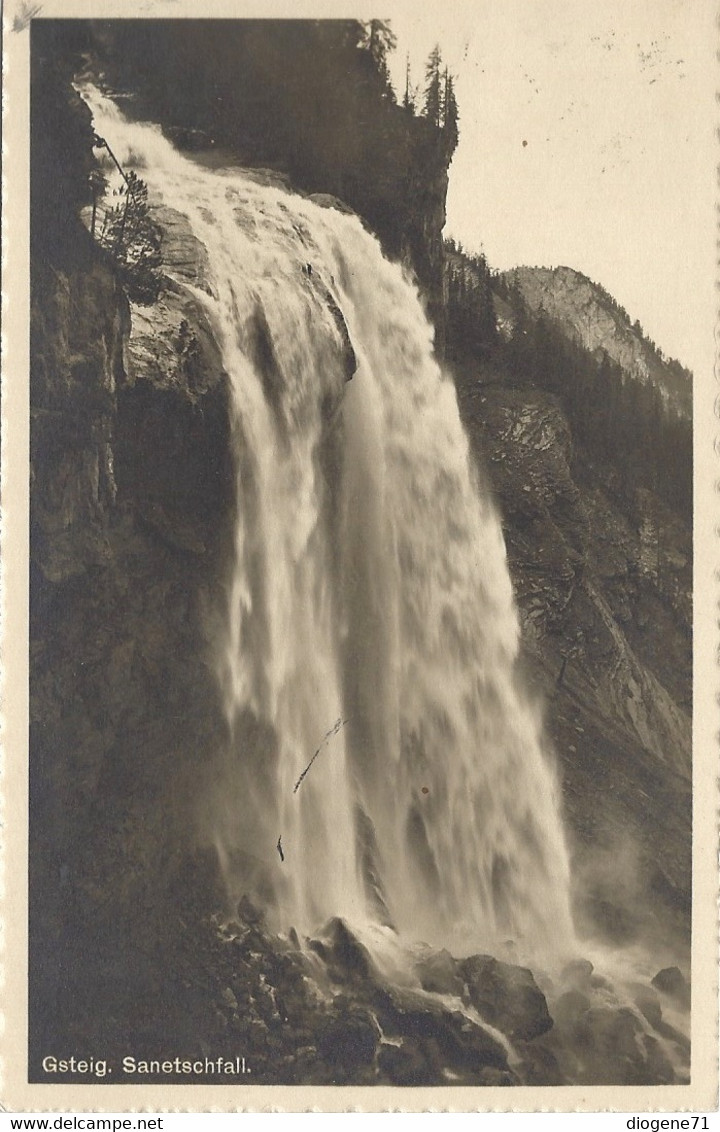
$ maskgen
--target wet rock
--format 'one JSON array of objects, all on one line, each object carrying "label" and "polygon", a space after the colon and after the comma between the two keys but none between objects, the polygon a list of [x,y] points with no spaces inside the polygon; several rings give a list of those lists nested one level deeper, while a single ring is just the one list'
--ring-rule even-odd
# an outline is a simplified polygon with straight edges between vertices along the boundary
[{"label": "wet rock", "polygon": [[342,919],[336,917],[330,920],[323,931],[321,939],[310,941],[309,945],[325,961],[329,975],[336,983],[366,981],[374,982],[377,978],[378,973],[369,951],[350,930]]},{"label": "wet rock", "polygon": [[514,1043],[514,1049],[521,1059],[519,1066],[514,1067],[523,1084],[547,1086],[566,1084],[570,1083],[562,1073],[555,1051],[543,1044],[543,1039],[539,1038],[527,1043],[518,1041]]},{"label": "wet rock", "polygon": [[322,940],[315,938],[308,938],[307,943],[308,949],[320,957],[324,962],[327,959],[329,952],[327,947]]},{"label": "wet rock", "polygon": [[566,1025],[577,1021],[591,1006],[590,997],[578,990],[574,989],[561,994],[553,1006],[553,1016],[556,1023]]},{"label": "wet rock", "polygon": [[183,283],[169,281],[160,299],[151,307],[132,307],[132,332],[126,348],[127,382],[131,386],[140,381],[147,381],[159,389],[174,390],[195,399],[210,391],[223,377],[222,355],[207,315],[198,300]]},{"label": "wet rock", "polygon": [[634,1085],[653,1083],[653,1070],[648,1060],[648,1053],[640,1039],[643,1032],[642,1024],[634,1012],[626,1007],[591,1006],[567,1035],[570,1046],[570,1053],[576,1063],[573,1079],[585,1084],[597,1084],[610,1083]]},{"label": "wet rock", "polygon": [[248,896],[244,893],[239,902],[237,908],[237,914],[241,921],[251,926],[259,926],[264,923],[265,916],[264,912],[256,906]]},{"label": "wet rock", "polygon": [[675,1027],[662,1020],[656,1028],[659,1035],[671,1041],[677,1048],[681,1056],[686,1059],[689,1059],[691,1048],[691,1044],[689,1038]]},{"label": "wet rock", "polygon": [[343,355],[343,365],[346,381],[350,381],[357,370],[358,365],[357,358],[350,336],[344,314],[329,289],[320,282],[319,287],[329,311],[334,321],[341,339]]},{"label": "wet rock", "polygon": [[446,1068],[464,1073],[469,1072],[476,1073],[486,1066],[508,1069],[507,1050],[494,1036],[459,1011],[448,1011],[439,1003],[419,993],[397,988],[387,988],[376,995],[378,1022],[386,1038],[410,1038],[418,1043],[429,1063],[434,1064],[438,1075]]},{"label": "wet rock", "polygon": [[651,1035],[645,1034],[641,1039],[646,1052],[648,1075],[653,1083],[666,1084],[676,1083],[676,1075],[672,1064],[657,1038]]},{"label": "wet rock", "polygon": [[580,991],[586,991],[590,986],[594,968],[593,964],[589,960],[581,959],[576,959],[567,964],[563,969],[561,976],[562,983]]},{"label": "wet rock", "polygon": [[194,234],[189,221],[185,215],[163,204],[153,202],[153,218],[163,229],[163,266],[166,272],[182,280],[207,288],[210,275],[208,256],[206,248]]},{"label": "wet rock", "polygon": [[656,974],[651,981],[652,985],[662,992],[675,1000],[677,1004],[689,1009],[690,1003],[690,987],[682,973],[678,967],[673,966],[663,969]]},{"label": "wet rock", "polygon": [[429,950],[415,959],[415,971],[424,990],[437,993],[462,997],[465,987],[464,980],[459,971],[459,962],[445,948],[439,951]]},{"label": "wet rock", "polygon": [[609,979],[596,973],[593,973],[590,978],[590,986],[596,990],[601,990],[612,991],[613,985]]},{"label": "wet rock", "polygon": [[470,999],[484,1020],[496,1027],[511,1038],[530,1040],[548,1031],[553,1025],[545,997],[539,988],[530,970],[501,962],[489,956],[476,955],[462,961],[459,965],[460,973],[467,983]]},{"label": "wet rock", "polygon": [[662,1010],[660,1000],[655,990],[641,983],[634,983],[629,986],[633,1001],[643,1015],[654,1029],[658,1027],[662,1020]]},{"label": "wet rock", "polygon": [[418,1041],[411,1039],[405,1039],[397,1045],[383,1044],[378,1055],[378,1065],[381,1072],[387,1076],[393,1085],[404,1086],[430,1085],[435,1083],[435,1073]]},{"label": "wet rock", "polygon": [[317,1052],[330,1065],[342,1065],[347,1068],[372,1064],[380,1038],[379,1032],[370,1014],[363,1012],[352,1012],[331,1019],[319,1031],[317,1039]]}]

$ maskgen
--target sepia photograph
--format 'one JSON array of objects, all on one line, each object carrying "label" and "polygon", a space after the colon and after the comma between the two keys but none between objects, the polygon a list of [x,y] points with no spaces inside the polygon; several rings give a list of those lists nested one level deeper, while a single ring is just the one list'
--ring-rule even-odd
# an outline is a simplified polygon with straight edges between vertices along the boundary
[{"label": "sepia photograph", "polygon": [[716,838],[717,718],[694,734],[693,713],[716,703],[693,629],[698,587],[712,588],[716,545],[698,563],[697,535],[713,540],[697,499],[712,502],[712,295],[703,291],[712,254],[712,107],[698,114],[712,60],[713,10],[677,0],[602,6],[558,0],[461,1],[447,12],[421,14],[402,4],[361,18],[186,12],[170,2],[81,13],[24,4],[9,16],[4,54],[26,50],[29,165],[27,688],[27,1047],[13,1049],[28,1097],[41,1086],[93,1086],[92,1105],[121,1108],[122,1085],[151,1108],[167,1086],[216,1089],[218,1107],[271,1104],[272,1086],[312,1087],[313,1104],[359,1087],[366,1109],[393,1095],[459,1108],[493,1106],[591,1107],[592,1087],[635,1087],[645,1108],[683,1107],[717,1095],[716,877],[703,875]]}]

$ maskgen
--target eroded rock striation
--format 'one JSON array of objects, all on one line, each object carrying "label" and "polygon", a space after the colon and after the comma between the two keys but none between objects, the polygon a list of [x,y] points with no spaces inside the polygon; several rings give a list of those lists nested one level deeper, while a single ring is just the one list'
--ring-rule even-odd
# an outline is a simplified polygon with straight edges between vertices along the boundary
[{"label": "eroded rock striation", "polygon": [[547,703],[546,722],[561,762],[565,809],[574,857],[579,919],[615,942],[626,942],[644,933],[687,937],[690,894],[691,636],[692,560],[691,530],[688,519],[647,488],[621,486],[610,461],[603,467],[588,458],[570,424],[560,396],[536,386],[516,385],[496,373],[487,380],[458,383],[461,408],[475,451],[496,495],[502,515],[509,563],[521,615],[527,674]]}]

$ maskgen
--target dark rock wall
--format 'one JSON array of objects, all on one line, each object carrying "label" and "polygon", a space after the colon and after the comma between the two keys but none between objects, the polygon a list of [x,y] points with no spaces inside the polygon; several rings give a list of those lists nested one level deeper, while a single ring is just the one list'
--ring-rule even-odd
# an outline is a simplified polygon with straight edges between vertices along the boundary
[{"label": "dark rock wall", "polygon": [[418,176],[412,191],[408,193],[407,213],[400,241],[400,257],[418,280],[428,316],[435,328],[435,348],[438,355],[443,358],[446,342],[446,314],[443,285],[445,257],[443,234],[446,217],[446,197],[448,185],[448,171],[444,164],[433,163],[425,165],[422,176]]},{"label": "dark rock wall", "polygon": [[[153,309],[155,347],[149,351],[142,315],[133,318],[113,272],[78,223],[73,266],[33,263],[31,457],[31,666],[30,670],[31,906],[31,1006],[36,1034],[59,1024],[58,995],[92,994],[113,977],[132,995],[137,993],[137,958],[121,943],[125,935],[153,938],[153,926],[168,908],[197,903],[197,876],[187,866],[195,839],[193,802],[198,777],[208,773],[225,740],[225,724],[211,646],[223,608],[235,500],[227,380],[208,326],[180,280],[169,285],[162,303]],[[212,866],[200,884],[204,897],[220,906]]]}]

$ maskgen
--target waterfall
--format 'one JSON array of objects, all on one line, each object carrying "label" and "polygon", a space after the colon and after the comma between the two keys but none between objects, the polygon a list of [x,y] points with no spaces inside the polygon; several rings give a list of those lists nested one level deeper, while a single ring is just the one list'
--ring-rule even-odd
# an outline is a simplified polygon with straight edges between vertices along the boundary
[{"label": "waterfall", "polygon": [[519,631],[499,519],[474,470],[451,383],[433,356],[432,333],[415,288],[356,217],[316,203],[239,169],[210,170],[178,153],[155,126],[127,122],[114,104],[87,88],[96,127],[125,167],[137,170],[157,200],[185,215],[208,254],[211,295],[197,289],[215,328],[232,389],[233,441],[238,484],[234,566],[223,610],[226,631],[216,647],[230,737],[212,782],[198,783],[198,803],[207,834],[218,847],[233,897],[246,893],[270,909],[275,926],[311,931],[336,914],[357,926],[390,925],[402,936],[469,951],[511,939],[524,951],[564,951],[572,941],[568,863],[560,815],[558,785],[545,750],[540,714],[523,694],[516,673]]}]

